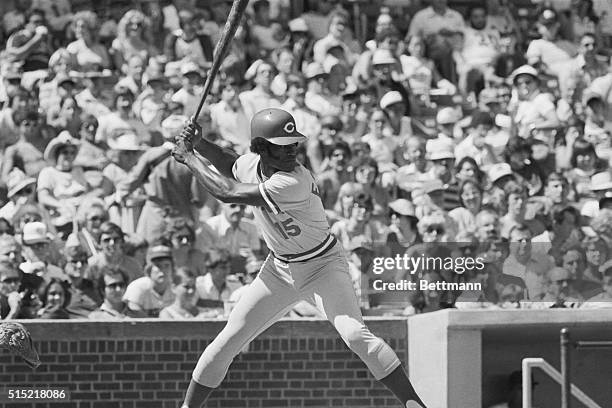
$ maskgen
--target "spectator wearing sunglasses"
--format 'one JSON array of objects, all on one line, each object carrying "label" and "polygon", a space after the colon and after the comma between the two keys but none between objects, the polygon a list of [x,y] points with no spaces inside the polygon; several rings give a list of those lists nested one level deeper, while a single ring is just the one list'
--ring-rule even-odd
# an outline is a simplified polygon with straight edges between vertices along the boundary
[{"label": "spectator wearing sunglasses", "polygon": [[99,243],[101,250],[88,259],[89,267],[85,276],[93,281],[98,280],[102,270],[105,267],[115,267],[124,271],[128,277],[130,282],[143,276],[143,271],[138,261],[132,257],[126,255],[124,247],[125,241],[125,236],[123,230],[117,225],[111,222],[106,221],[99,226]]},{"label": "spectator wearing sunglasses", "polygon": [[175,273],[171,245],[166,239],[160,239],[152,243],[147,253],[147,264],[145,267],[145,276],[139,278],[129,283],[124,295],[123,299],[132,311],[143,312],[149,317],[158,317],[161,310],[174,302],[175,296],[171,288],[172,278]]},{"label": "spectator wearing sunglasses", "polygon": [[80,117],[80,124],[78,132],[78,138],[81,142],[80,147],[75,160],[75,165],[83,167],[86,170],[103,170],[110,160],[106,157],[106,153],[108,146],[103,142],[99,142],[94,139],[98,128],[98,120],[94,115],[83,113]]},{"label": "spectator wearing sunglasses", "polygon": [[260,238],[257,228],[251,220],[244,218],[246,205],[231,203],[226,203],[222,205],[222,213],[216,216],[209,218],[206,222],[219,238],[216,246],[225,249],[232,254],[239,254],[245,257],[249,256],[249,250],[255,251],[259,251],[261,247]]},{"label": "spectator wearing sunglasses", "polygon": [[116,267],[108,266],[103,268],[97,282],[97,287],[104,300],[98,308],[89,314],[89,319],[94,320],[119,320],[132,317],[133,318],[146,317],[145,313],[138,311],[134,311],[128,308],[127,303],[122,300],[125,293],[128,282],[128,278],[124,271]]},{"label": "spectator wearing sunglasses", "polygon": [[172,251],[174,263],[177,268],[184,267],[194,272],[198,276],[203,276],[206,272],[205,264],[206,260],[206,254],[194,246],[196,242],[196,235],[194,230],[186,218],[179,217],[169,221],[166,233],[166,237],[172,244]]},{"label": "spectator wearing sunglasses", "polygon": [[102,301],[101,297],[95,287],[94,282],[84,277],[88,265],[87,254],[80,245],[77,236],[73,234],[68,237],[64,251],[66,259],[66,264],[64,270],[69,279],[70,285],[71,300],[67,308],[72,318],[87,318],[90,313],[95,310]]},{"label": "spectator wearing sunglasses", "polygon": [[545,276],[546,284],[546,292],[531,305],[532,308],[574,308],[579,307],[583,299],[578,292],[573,289],[573,284],[574,278],[568,270],[562,267],[554,267],[547,272]]}]

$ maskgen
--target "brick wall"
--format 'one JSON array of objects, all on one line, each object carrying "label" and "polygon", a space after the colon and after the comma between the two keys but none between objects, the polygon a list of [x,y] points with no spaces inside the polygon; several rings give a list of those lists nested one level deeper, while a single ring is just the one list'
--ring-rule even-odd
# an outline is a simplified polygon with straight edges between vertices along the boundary
[{"label": "brick wall", "polygon": [[[36,403],[36,407],[57,407],[64,406],[84,408],[137,407],[178,407],[200,353],[221,329],[225,322],[163,322],[156,320],[125,322],[55,321],[24,322],[32,334],[43,364],[34,371],[4,351],[0,352],[0,383],[6,386],[65,387],[70,389],[71,403]],[[398,403],[384,387],[375,381],[365,366],[346,346],[326,321],[308,320],[283,320],[269,329],[251,343],[249,350],[236,358],[222,386],[214,392],[206,407],[399,407]],[[388,341],[405,364],[407,356],[407,324],[403,318],[369,319],[368,325],[374,333]]]}]

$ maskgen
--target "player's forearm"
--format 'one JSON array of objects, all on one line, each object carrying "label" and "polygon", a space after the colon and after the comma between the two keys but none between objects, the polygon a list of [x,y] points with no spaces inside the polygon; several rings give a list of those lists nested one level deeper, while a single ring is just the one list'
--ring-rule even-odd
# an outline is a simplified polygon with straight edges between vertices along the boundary
[{"label": "player's forearm", "polygon": [[185,163],[200,184],[201,184],[216,198],[223,202],[230,200],[234,185],[236,184],[235,181],[224,175],[215,172],[206,165],[195,153],[186,157]]},{"label": "player's forearm", "polygon": [[203,148],[201,152],[197,152],[210,161],[221,174],[229,178],[233,177],[232,170],[233,166],[239,155],[231,150],[221,147],[207,140],[202,140]]}]

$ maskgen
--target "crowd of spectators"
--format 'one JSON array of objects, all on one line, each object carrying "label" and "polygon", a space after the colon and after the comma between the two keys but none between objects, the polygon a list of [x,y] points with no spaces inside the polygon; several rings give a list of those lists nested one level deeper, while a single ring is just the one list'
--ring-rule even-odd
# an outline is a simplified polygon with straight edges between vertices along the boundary
[{"label": "crowd of spectators", "polygon": [[[463,2],[436,0],[401,3],[381,0],[371,30],[356,4],[334,0],[310,0],[299,10],[288,0],[252,0],[199,118],[203,136],[241,154],[250,151],[250,118],[261,109],[278,106],[292,113],[300,131],[310,139],[300,148],[299,161],[313,172],[333,232],[346,250],[352,279],[364,311],[412,314],[445,308],[612,307],[612,52],[612,4],[604,0],[526,1],[490,0]],[[173,138],[196,110],[204,80],[231,4],[231,0],[103,1],[106,8],[87,0],[18,0],[3,2],[0,101],[0,318],[84,318],[105,319],[152,317],[175,319],[224,316],[255,276],[268,252],[247,206],[218,203],[171,154]],[[371,268],[377,257],[472,257],[482,260],[484,267],[462,273],[447,267],[411,270],[394,268],[375,275]],[[444,289],[382,292],[372,289],[375,279],[481,284],[482,290],[466,292]],[[290,312],[294,316],[317,316],[317,310],[303,301]]]}]

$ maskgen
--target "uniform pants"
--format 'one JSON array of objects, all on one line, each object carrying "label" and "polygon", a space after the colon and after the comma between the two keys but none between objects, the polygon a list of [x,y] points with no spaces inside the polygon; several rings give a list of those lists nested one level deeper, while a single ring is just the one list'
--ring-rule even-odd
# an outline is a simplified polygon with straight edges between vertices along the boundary
[{"label": "uniform pants", "polygon": [[202,385],[212,388],[218,387],[224,378],[233,359],[250,341],[286,314],[294,304],[301,300],[307,300],[318,308],[334,326],[348,347],[362,359],[377,380],[384,378],[401,364],[395,352],[381,339],[373,335],[364,323],[355,293],[352,286],[347,261],[338,242],[330,251],[310,261],[294,263],[285,263],[269,255],[258,276],[245,291],[230,314],[225,327],[202,354],[193,373],[193,380]]}]

